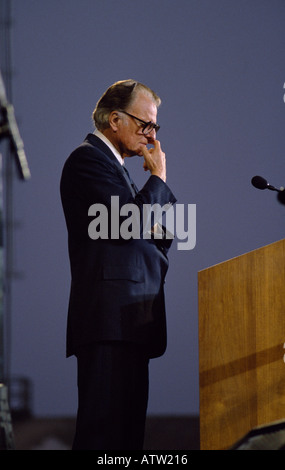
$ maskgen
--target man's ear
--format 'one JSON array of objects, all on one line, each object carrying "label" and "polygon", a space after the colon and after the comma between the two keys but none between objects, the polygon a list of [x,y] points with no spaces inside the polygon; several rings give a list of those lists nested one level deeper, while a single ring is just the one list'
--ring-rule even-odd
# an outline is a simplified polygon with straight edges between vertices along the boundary
[{"label": "man's ear", "polygon": [[109,116],[109,124],[113,131],[114,132],[116,132],[118,130],[118,126],[120,118],[119,113],[116,111],[112,111]]}]

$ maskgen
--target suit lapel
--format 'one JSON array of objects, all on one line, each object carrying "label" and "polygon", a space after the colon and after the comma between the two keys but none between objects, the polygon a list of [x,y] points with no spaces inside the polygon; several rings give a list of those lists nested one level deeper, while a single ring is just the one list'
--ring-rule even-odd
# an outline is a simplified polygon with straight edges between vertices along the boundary
[{"label": "suit lapel", "polygon": [[119,172],[120,172],[127,184],[133,196],[134,197],[135,197],[138,191],[134,183],[130,177],[127,169],[123,166],[120,163],[109,147],[99,138],[93,134],[88,134],[85,140],[86,141],[92,145],[100,149],[109,158],[110,158],[117,168]]},{"label": "suit lapel", "polygon": [[125,166],[120,165],[123,171],[123,175],[128,184],[129,188],[130,187],[133,197],[135,197],[138,191],[136,186],[132,179],[131,178],[127,169]]}]

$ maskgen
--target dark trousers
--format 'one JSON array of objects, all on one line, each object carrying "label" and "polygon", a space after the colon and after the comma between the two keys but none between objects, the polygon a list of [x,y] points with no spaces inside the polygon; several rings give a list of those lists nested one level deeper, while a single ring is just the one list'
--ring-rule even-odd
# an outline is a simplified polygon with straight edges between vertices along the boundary
[{"label": "dark trousers", "polygon": [[81,348],[77,355],[78,371],[78,410],[75,436],[72,450],[142,450],[143,446],[146,414],[148,399],[148,358],[140,346],[134,344],[121,342],[98,342]]}]

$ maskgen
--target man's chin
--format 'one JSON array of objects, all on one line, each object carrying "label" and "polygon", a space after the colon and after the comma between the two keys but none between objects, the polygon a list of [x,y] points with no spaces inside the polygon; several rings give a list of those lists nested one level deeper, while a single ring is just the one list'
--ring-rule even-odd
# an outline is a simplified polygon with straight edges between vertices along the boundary
[{"label": "man's chin", "polygon": [[129,150],[125,153],[124,157],[131,157],[136,156],[143,157],[143,145],[140,145],[139,147],[134,150],[128,149]]},{"label": "man's chin", "polygon": [[124,156],[126,157],[130,157],[137,156],[142,157],[143,155],[143,154],[142,150],[138,150],[136,151],[130,152],[126,155]]},{"label": "man's chin", "polygon": [[137,150],[137,151],[136,155],[142,157],[143,155],[143,148],[147,146],[140,146]]}]

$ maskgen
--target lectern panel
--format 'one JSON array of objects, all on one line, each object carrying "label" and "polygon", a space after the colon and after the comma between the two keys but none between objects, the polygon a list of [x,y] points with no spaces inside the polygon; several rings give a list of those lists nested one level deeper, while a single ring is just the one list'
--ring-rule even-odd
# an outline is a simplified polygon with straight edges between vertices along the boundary
[{"label": "lectern panel", "polygon": [[285,239],[198,272],[199,310],[199,361],[200,383],[200,435],[201,449],[227,449],[254,427],[285,417],[285,365],[284,361],[285,327]]}]

